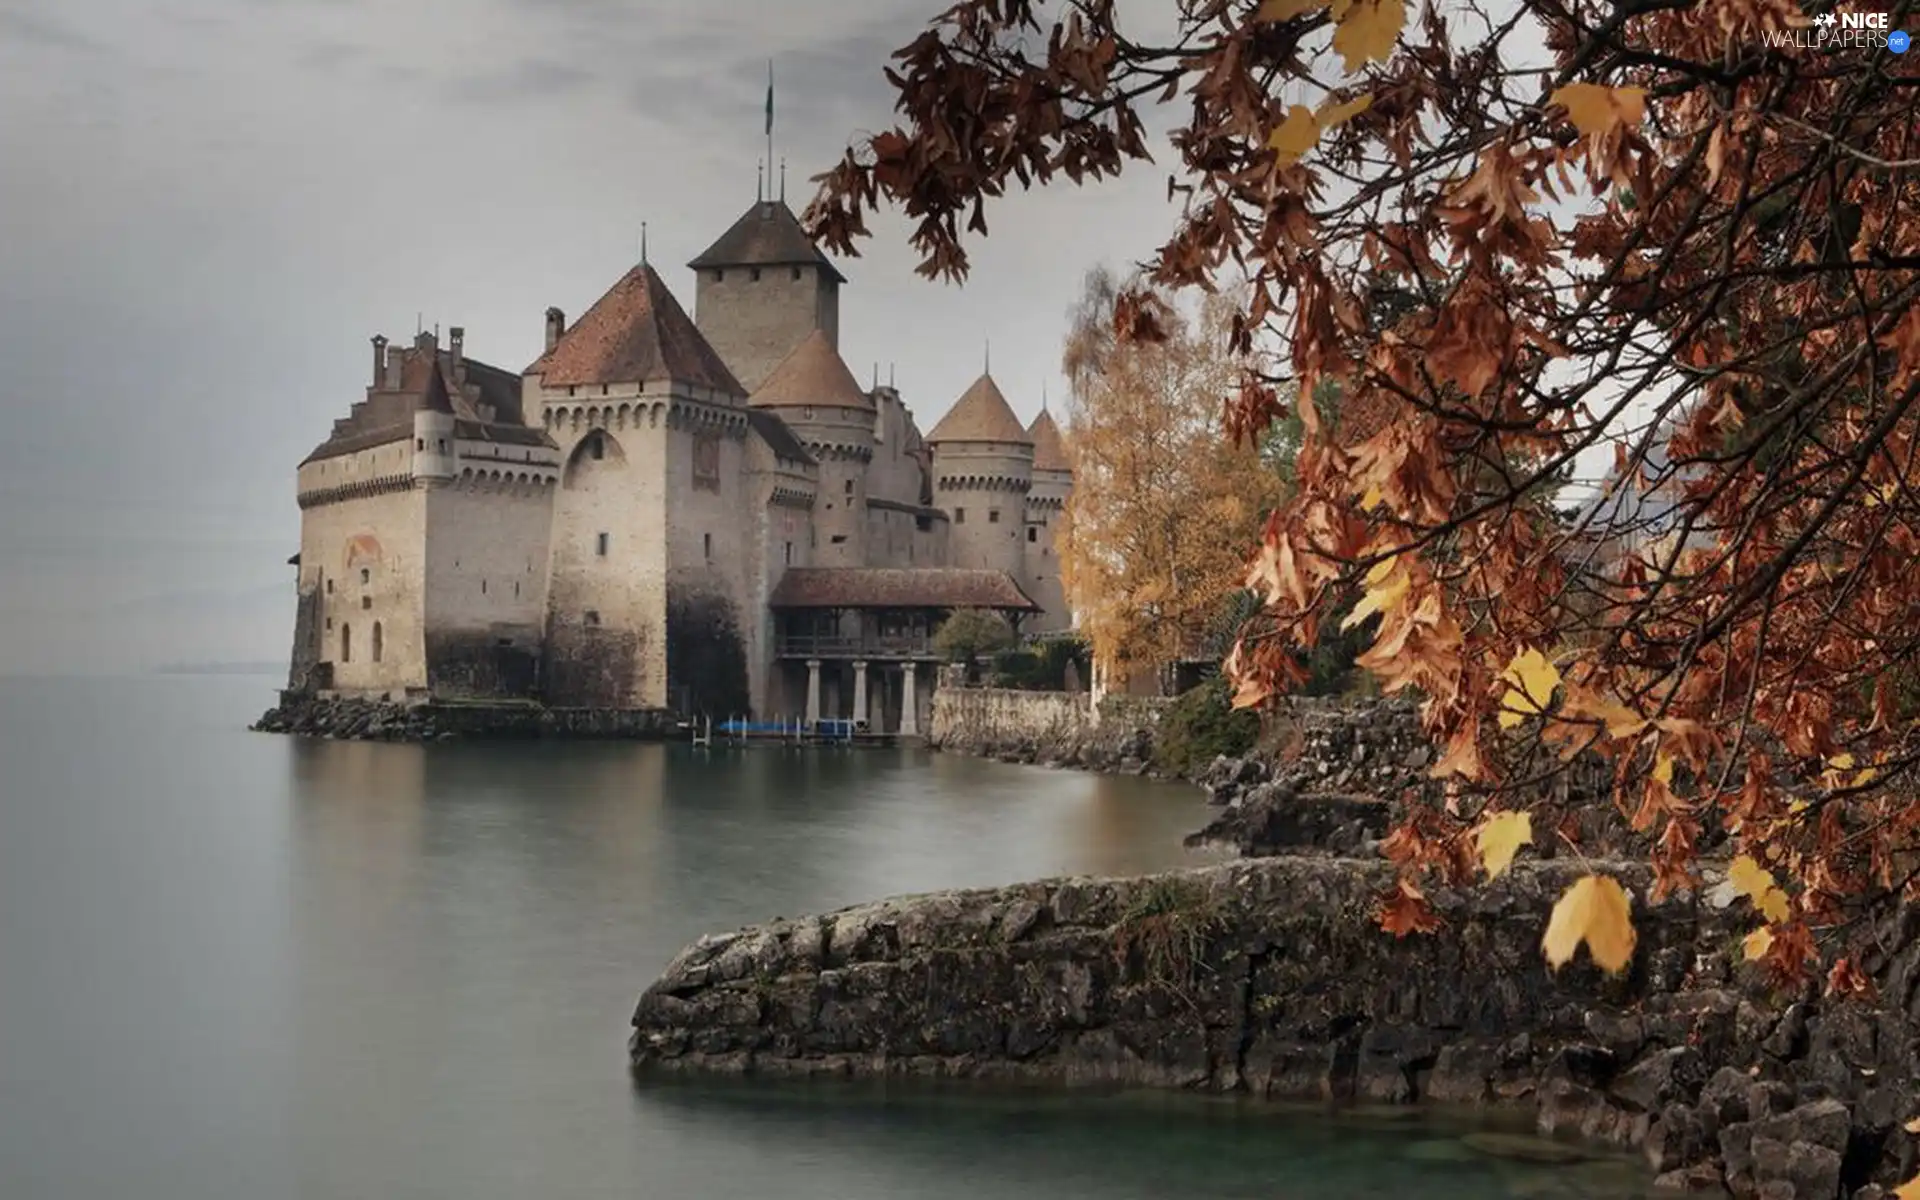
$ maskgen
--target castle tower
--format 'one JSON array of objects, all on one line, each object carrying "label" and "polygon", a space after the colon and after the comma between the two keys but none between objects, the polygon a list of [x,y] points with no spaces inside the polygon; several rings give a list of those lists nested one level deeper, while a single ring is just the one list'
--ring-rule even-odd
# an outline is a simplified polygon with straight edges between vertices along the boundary
[{"label": "castle tower", "polygon": [[947,511],[951,517],[950,550],[953,567],[1001,570],[1018,581],[1026,577],[1026,498],[1033,484],[1035,446],[990,375],[983,374],[959,399],[925,439],[931,451],[934,505]]},{"label": "castle tower", "polygon": [[867,492],[875,444],[875,402],[860,387],[822,329],[815,329],[775,367],[751,398],[753,408],[774,410],[801,440],[820,466],[813,516],[818,542],[812,553],[812,565],[830,567],[866,566]]},{"label": "castle tower", "polygon": [[652,267],[643,261],[619,280],[570,328],[556,309],[547,314],[548,350],[524,372],[523,403],[554,436],[565,462],[554,506],[545,677],[549,702],[570,706],[674,709],[686,714],[746,712],[750,637],[743,614],[749,579],[745,449],[749,425],[742,388]]},{"label": "castle tower", "polygon": [[815,331],[822,332],[830,349],[838,348],[838,291],[845,278],[805,234],[799,220],[782,199],[759,200],[714,243],[688,264],[697,274],[695,309],[697,327],[749,393],[756,392],[775,367]]},{"label": "castle tower", "polygon": [[1073,485],[1072,467],[1064,437],[1045,405],[1027,430],[1034,444],[1033,485],[1026,498],[1025,573],[1022,578],[1023,589],[1046,609],[1044,615],[1035,619],[1026,627],[1037,633],[1069,628],[1071,621],[1063,586],[1057,543],[1065,506]]}]

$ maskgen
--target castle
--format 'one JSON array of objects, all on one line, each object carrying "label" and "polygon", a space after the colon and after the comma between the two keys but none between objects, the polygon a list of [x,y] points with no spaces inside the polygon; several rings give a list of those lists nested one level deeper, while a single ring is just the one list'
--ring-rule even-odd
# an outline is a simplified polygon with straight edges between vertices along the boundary
[{"label": "castle", "polygon": [[644,257],[571,325],[559,308],[546,309],[544,353],[517,375],[468,356],[461,327],[396,344],[375,336],[367,393],[298,468],[298,602],[290,687],[296,692],[402,701],[537,701],[550,706],[855,720],[874,730],[912,734],[924,729],[934,680],[932,635],[946,615],[963,608],[997,609],[1027,633],[1068,627],[1054,536],[1073,481],[1060,430],[1045,410],[1024,428],[990,375],[983,374],[924,436],[893,386],[861,387],[838,353],[840,274],[782,200],[760,200],[689,266],[697,275],[693,318]]}]

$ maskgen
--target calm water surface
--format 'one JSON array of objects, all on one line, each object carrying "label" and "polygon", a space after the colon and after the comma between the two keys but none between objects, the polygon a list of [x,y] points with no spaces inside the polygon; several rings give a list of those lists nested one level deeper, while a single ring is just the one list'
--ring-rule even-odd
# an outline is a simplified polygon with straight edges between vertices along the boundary
[{"label": "calm water surface", "polygon": [[394,746],[303,741],[244,732],[271,697],[267,679],[176,678],[117,682],[0,680],[0,1197],[168,1200],[653,1197],[990,1200],[1164,1197],[1621,1197],[1638,1178],[1615,1162],[1547,1172],[1463,1152],[1454,1129],[1408,1115],[1340,1118],[1181,1097],[1000,1095],[895,1087],[693,1084],[635,1086],[624,1067],[627,1024],[636,994],[685,943],[704,932],[906,892],[1080,872],[1131,872],[1187,863],[1178,840],[1205,818],[1196,790],[905,752],[718,750],[615,744]]}]

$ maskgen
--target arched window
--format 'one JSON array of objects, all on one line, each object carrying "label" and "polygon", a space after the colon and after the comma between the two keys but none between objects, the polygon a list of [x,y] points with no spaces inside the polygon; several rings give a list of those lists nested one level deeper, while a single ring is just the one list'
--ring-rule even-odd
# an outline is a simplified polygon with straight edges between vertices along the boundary
[{"label": "arched window", "polygon": [[383,654],[383,631],[382,624],[377,621],[373,624],[371,656],[373,662],[377,663],[381,662]]},{"label": "arched window", "polygon": [[341,630],[341,663],[350,663],[352,650],[351,625],[343,622]]}]

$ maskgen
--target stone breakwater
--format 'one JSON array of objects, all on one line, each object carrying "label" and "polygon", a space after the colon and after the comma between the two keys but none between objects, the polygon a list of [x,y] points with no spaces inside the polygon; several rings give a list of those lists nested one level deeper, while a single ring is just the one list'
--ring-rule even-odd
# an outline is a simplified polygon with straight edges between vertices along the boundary
[{"label": "stone breakwater", "polygon": [[402,704],[351,699],[322,698],[283,694],[281,701],[249,727],[255,731],[335,739],[407,742],[500,738],[590,738],[656,740],[679,735],[679,723],[673,713],[657,710],[547,708],[530,704]]},{"label": "stone breakwater", "polygon": [[[1530,1105],[1542,1130],[1641,1148],[1663,1188],[1747,1197],[1873,1200],[1914,1172],[1918,1028],[1907,1007],[1920,989],[1920,946],[1872,963],[1888,1005],[1879,1008],[1767,993],[1733,957],[1743,922],[1687,897],[1644,906],[1645,874],[1624,866],[1615,873],[1635,889],[1639,942],[1633,967],[1616,979],[1580,960],[1555,974],[1537,949],[1549,906],[1580,869],[1570,864],[1519,864],[1494,885],[1431,895],[1446,925],[1441,934],[1397,939],[1378,931],[1373,911],[1392,877],[1387,863],[1279,857],[1128,880],[1069,879],[897,899],[703,938],[682,952],[638,1001],[629,1053],[635,1070],[818,1076],[916,1076],[1235,1091],[1271,1098]],[[1907,912],[1886,929],[1890,946],[1913,947],[1920,920]]]}]

